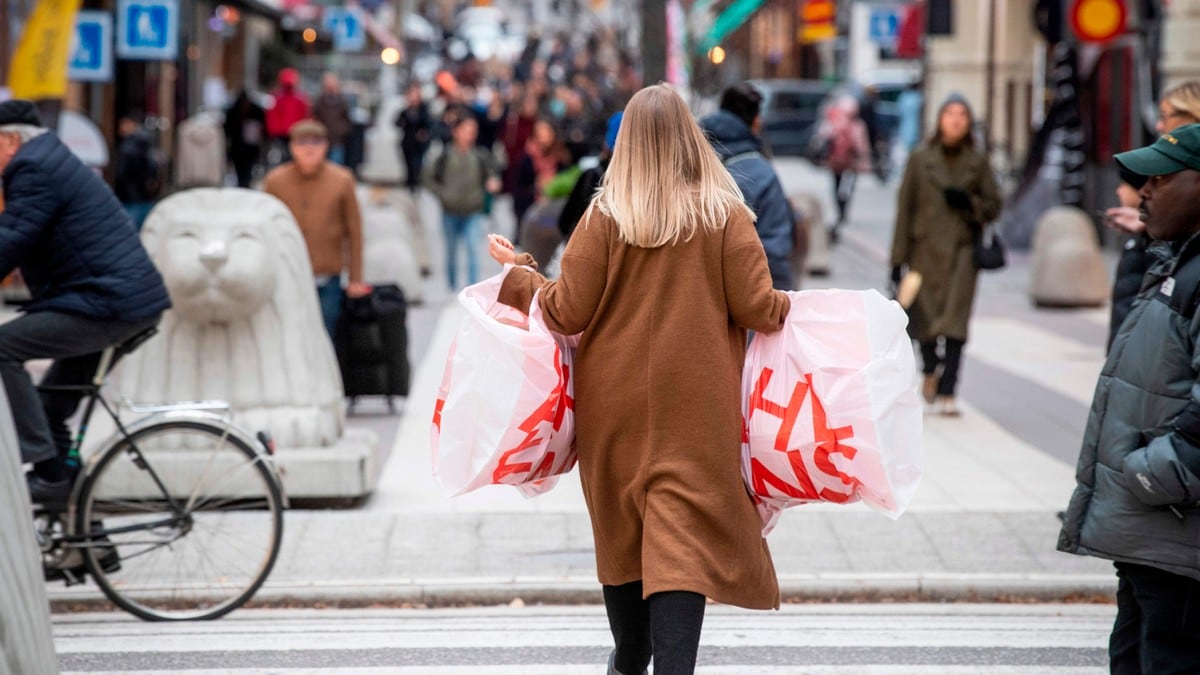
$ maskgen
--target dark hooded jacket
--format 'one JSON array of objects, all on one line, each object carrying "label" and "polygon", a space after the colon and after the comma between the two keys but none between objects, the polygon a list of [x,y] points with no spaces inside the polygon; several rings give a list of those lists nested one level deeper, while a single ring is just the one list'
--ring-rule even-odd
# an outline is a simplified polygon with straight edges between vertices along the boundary
[{"label": "dark hooded jacket", "polygon": [[774,289],[789,290],[794,288],[791,261],[794,243],[795,218],[776,173],[770,163],[762,154],[762,143],[741,119],[726,110],[720,110],[701,120],[700,125],[741,190],[747,204],[757,216],[755,227],[765,250]]},{"label": "dark hooded jacket", "polygon": [[1161,257],[1148,272],[1129,315],[1117,331],[1096,388],[1076,472],[1077,486],[1066,511],[1058,550],[1153,567],[1200,581],[1200,311],[1200,234],[1173,250],[1161,244],[1151,249]]},{"label": "dark hooded jacket", "polygon": [[47,132],[22,144],[2,174],[5,208],[0,214],[0,278],[19,267],[33,297],[27,311],[56,311],[97,319],[139,320],[156,316],[171,305],[163,280],[141,243],[133,224],[110,189],[52,133]]}]

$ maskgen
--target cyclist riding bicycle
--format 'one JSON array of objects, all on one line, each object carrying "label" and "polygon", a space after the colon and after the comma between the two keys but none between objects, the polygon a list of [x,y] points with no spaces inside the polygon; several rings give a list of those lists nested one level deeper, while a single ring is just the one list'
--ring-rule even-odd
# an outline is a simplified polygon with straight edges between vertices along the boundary
[{"label": "cyclist riding bicycle", "polygon": [[33,298],[21,316],[0,325],[0,374],[12,410],[23,461],[34,465],[27,480],[33,502],[45,505],[62,504],[70,495],[73,476],[65,461],[71,438],[65,422],[79,406],[79,392],[52,392],[40,396],[23,364],[31,359],[54,358],[42,384],[76,384],[88,381],[97,370],[100,351],[154,326],[170,302],[163,280],[141,243],[132,222],[108,186],[41,123],[33,103],[21,99],[0,102],[0,169],[3,185],[4,208],[0,215],[0,279],[19,267]]}]

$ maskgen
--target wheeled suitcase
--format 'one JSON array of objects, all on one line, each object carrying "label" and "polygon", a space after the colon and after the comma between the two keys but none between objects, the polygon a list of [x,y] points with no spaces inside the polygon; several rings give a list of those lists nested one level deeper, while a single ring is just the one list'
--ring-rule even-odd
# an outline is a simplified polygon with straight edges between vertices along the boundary
[{"label": "wheeled suitcase", "polygon": [[335,348],[342,376],[345,395],[350,398],[352,407],[359,396],[386,396],[389,411],[394,410],[392,396],[408,396],[410,383],[410,365],[408,356],[407,307],[403,291],[396,285],[382,285],[374,287],[370,294],[357,298],[345,297],[335,333]]}]

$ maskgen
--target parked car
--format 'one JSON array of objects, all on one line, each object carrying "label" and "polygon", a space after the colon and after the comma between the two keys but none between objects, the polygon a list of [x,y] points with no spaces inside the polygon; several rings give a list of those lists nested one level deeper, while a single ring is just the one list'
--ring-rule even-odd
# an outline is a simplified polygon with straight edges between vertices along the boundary
[{"label": "parked car", "polygon": [[822,103],[834,86],[830,83],[818,80],[788,79],[753,80],[751,83],[763,96],[761,112],[761,135],[770,152],[777,156],[791,155],[796,156],[804,155],[819,118],[819,113]]}]

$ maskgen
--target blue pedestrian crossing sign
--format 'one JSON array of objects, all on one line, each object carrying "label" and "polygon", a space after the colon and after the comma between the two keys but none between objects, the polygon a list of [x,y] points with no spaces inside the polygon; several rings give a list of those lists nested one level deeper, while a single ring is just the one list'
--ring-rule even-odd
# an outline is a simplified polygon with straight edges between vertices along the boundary
[{"label": "blue pedestrian crossing sign", "polygon": [[873,7],[870,14],[869,29],[869,41],[884,47],[893,47],[897,40],[901,18],[898,9],[889,7]]},{"label": "blue pedestrian crossing sign", "polygon": [[178,0],[118,0],[117,9],[116,53],[119,58],[134,60],[175,60],[178,54],[179,10]]},{"label": "blue pedestrian crossing sign", "polygon": [[71,81],[84,82],[111,82],[113,75],[113,41],[111,16],[108,12],[88,10],[77,11],[74,33],[68,67],[68,76]]},{"label": "blue pedestrian crossing sign", "polygon": [[358,52],[366,48],[366,37],[362,19],[354,12],[346,8],[326,7],[323,14],[323,28],[332,35],[334,49],[338,51]]}]

